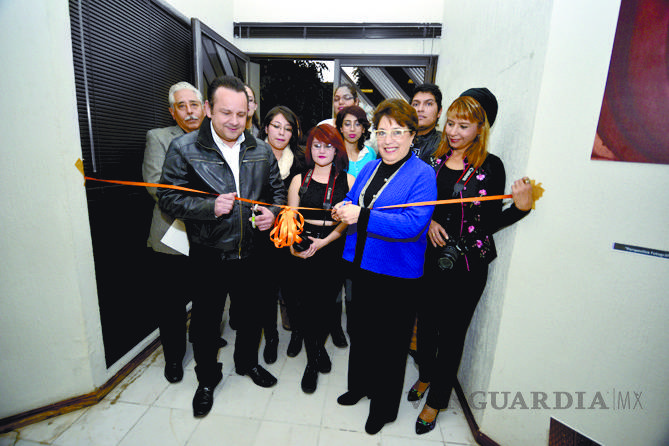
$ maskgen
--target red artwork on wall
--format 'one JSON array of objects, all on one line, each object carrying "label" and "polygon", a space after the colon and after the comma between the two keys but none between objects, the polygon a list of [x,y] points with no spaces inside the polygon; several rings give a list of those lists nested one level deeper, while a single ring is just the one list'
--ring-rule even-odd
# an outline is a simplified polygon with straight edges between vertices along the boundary
[{"label": "red artwork on wall", "polygon": [[669,0],[622,0],[605,91],[591,159],[664,164],[669,163]]}]

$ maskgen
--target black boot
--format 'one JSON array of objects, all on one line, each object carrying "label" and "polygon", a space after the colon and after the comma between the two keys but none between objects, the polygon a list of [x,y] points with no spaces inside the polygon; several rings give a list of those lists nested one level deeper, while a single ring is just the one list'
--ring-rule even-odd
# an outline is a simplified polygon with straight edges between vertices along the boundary
[{"label": "black boot", "polygon": [[278,338],[278,334],[268,337],[266,334],[264,351],[263,352],[263,356],[265,363],[269,364],[273,364],[277,359],[277,352],[279,340]]},{"label": "black boot", "polygon": [[294,329],[291,334],[291,338],[287,350],[287,354],[289,357],[293,357],[297,356],[300,352],[302,348],[303,340],[302,336],[299,331]]},{"label": "black boot", "polygon": [[304,392],[308,394],[314,393],[317,388],[318,376],[318,370],[316,366],[308,363],[305,369],[301,383],[301,387]]},{"label": "black boot", "polygon": [[345,406],[352,406],[357,404],[360,400],[366,396],[366,394],[353,391],[347,391],[347,392],[339,396],[337,399],[338,404]]},{"label": "black boot", "polygon": [[320,373],[328,373],[331,371],[332,365],[331,361],[327,352],[324,347],[321,347],[317,356],[317,368]]}]

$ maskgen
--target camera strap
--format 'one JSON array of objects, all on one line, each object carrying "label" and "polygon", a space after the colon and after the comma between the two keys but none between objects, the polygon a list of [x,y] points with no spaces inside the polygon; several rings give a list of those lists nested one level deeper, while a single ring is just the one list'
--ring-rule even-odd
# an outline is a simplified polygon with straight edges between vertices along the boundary
[{"label": "camera strap", "polygon": [[[473,165],[469,164],[466,155],[463,160],[463,172],[458,179],[454,185],[454,189],[451,197],[458,197],[465,188],[468,182],[474,175],[477,169]],[[443,156],[442,161],[439,166],[439,169],[437,169],[437,177],[441,169],[445,164],[447,159],[449,159],[453,152],[451,149],[447,154]]]},{"label": "camera strap", "polygon": [[[332,207],[333,192],[336,182],[337,174],[336,176],[334,165],[331,165],[330,174],[327,185],[323,200],[323,209],[331,209]],[[306,173],[304,177],[298,193],[299,197],[301,198],[308,188],[312,177],[314,169],[309,169]]]},{"label": "camera strap", "polygon": [[475,173],[476,169],[472,164],[468,168],[466,164],[462,174],[455,184],[454,189],[452,196],[455,197],[459,196],[464,189],[469,180],[472,178],[474,173]]}]

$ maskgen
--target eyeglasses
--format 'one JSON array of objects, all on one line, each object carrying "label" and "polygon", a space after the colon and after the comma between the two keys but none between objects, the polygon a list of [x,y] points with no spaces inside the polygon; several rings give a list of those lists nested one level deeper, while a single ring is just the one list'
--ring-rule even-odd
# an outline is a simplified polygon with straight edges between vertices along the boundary
[{"label": "eyeglasses", "polygon": [[315,150],[329,151],[334,149],[334,147],[332,144],[314,143],[312,145],[312,149]]},{"label": "eyeglasses", "polygon": [[377,140],[384,139],[389,136],[395,140],[399,139],[405,132],[411,132],[412,130],[404,128],[401,129],[399,128],[388,130],[375,130],[374,132],[377,138]]},{"label": "eyeglasses", "polygon": [[270,122],[272,123],[268,124],[276,130],[279,131],[283,129],[286,132],[291,132],[292,134],[292,127],[289,125],[283,127],[278,123],[274,122]]},{"label": "eyeglasses", "polygon": [[336,96],[333,98],[334,102],[337,102],[341,100],[349,101],[354,99],[354,96],[350,95],[338,96]]}]

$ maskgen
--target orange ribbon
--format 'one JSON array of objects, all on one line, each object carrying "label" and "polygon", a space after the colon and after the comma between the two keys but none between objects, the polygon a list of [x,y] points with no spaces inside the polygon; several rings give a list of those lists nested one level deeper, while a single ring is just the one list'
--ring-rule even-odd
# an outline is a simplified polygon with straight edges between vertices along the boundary
[{"label": "orange ribbon", "polygon": [[457,203],[474,202],[495,200],[499,200],[514,197],[510,194],[505,195],[501,195],[487,196],[442,200],[419,202],[404,204],[390,205],[377,208],[377,210],[384,209],[399,208],[413,206],[436,205]]},{"label": "orange ribbon", "polygon": [[274,228],[270,231],[270,237],[276,248],[281,248],[292,245],[294,243],[300,243],[303,239],[298,235],[302,232],[304,224],[304,219],[302,215],[294,209],[289,207],[286,207],[281,210],[275,222]]},{"label": "orange ribbon", "polygon": [[[303,231],[304,219],[297,209],[306,210],[331,211],[320,208],[299,207],[292,207],[285,205],[271,204],[239,197],[234,198],[239,201],[266,206],[274,206],[282,208],[278,215],[273,228],[270,232],[270,238],[277,248],[289,246],[296,242],[300,243],[303,239],[298,235]],[[84,176],[83,163],[80,158],[75,164],[86,180],[133,186],[151,187],[172,189],[201,194],[217,195],[219,194],[167,184],[100,179]],[[512,198],[511,194],[500,195],[464,198],[419,202],[384,206],[376,209],[378,210],[416,206],[435,205],[496,200]],[[531,180],[533,188],[533,197],[535,202],[541,197],[544,191],[540,184],[535,184],[535,180]]]},{"label": "orange ribbon", "polygon": [[218,195],[214,193],[192,189],[174,185],[170,185],[157,183],[135,182],[130,181],[110,180],[98,179],[90,177],[84,176],[85,181],[86,180],[110,183],[132,186],[154,187],[159,188],[166,188],[184,191],[203,194]]}]

